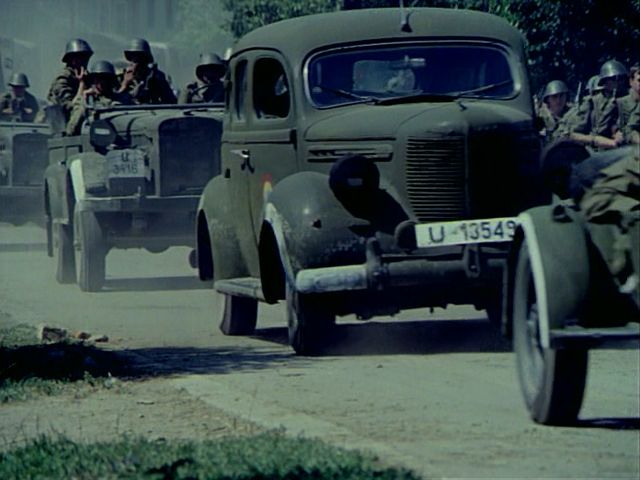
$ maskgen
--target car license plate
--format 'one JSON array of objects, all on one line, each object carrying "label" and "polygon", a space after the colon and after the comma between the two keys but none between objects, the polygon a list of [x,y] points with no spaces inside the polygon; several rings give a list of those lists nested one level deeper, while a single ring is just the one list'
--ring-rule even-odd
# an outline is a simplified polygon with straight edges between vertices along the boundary
[{"label": "car license plate", "polygon": [[418,248],[453,245],[511,241],[518,223],[517,217],[498,218],[442,222],[415,225],[416,243]]},{"label": "car license plate", "polygon": [[142,177],[146,176],[145,160],[143,152],[133,149],[127,149],[123,150],[113,150],[108,152],[106,156],[108,164],[109,173],[109,177]]}]

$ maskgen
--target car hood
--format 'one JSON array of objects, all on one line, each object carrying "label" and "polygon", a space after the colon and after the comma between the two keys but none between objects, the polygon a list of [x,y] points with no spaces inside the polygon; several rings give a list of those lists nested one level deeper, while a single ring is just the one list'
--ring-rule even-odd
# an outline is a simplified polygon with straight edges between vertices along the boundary
[{"label": "car hood", "polygon": [[498,124],[526,125],[530,129],[532,117],[526,113],[507,104],[499,104],[494,101],[490,102],[461,100],[453,102],[430,104],[423,103],[396,105],[360,105],[343,109],[330,116],[311,124],[306,130],[304,138],[308,141],[341,141],[375,139],[395,139],[407,125],[411,125],[411,130],[417,129],[424,133],[447,134],[464,130],[488,127]]}]

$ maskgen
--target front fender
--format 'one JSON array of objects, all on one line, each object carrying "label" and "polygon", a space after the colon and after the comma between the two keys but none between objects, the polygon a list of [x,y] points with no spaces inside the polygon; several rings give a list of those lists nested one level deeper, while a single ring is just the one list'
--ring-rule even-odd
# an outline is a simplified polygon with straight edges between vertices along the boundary
[{"label": "front fender", "polygon": [[276,184],[265,207],[265,220],[273,230],[287,279],[292,279],[300,269],[361,263],[365,261],[365,244],[363,238],[374,233],[368,220],[354,216],[336,198],[330,188],[327,175],[315,172],[301,172],[290,176]]},{"label": "front fender", "polygon": [[[243,257],[236,232],[234,219],[237,214],[230,200],[229,184],[223,176],[219,175],[210,180],[205,187],[199,201],[196,230],[197,240],[197,254],[199,259],[210,259],[212,263],[211,275],[215,281],[231,278],[245,277],[249,275],[247,267]],[[204,249],[210,248],[209,253]],[[204,233],[208,233],[208,240]],[[201,222],[206,222],[203,226]]]}]

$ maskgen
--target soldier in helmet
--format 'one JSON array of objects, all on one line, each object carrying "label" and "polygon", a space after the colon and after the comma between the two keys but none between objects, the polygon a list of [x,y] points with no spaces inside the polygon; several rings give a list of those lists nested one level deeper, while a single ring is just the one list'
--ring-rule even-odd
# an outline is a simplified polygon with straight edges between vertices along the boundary
[{"label": "soldier in helmet", "polygon": [[121,104],[132,104],[133,102],[129,94],[116,92],[116,90],[119,86],[114,66],[108,61],[101,60],[92,65],[87,81],[90,87],[81,86],[74,100],[74,104],[66,130],[66,135],[76,135],[80,133],[83,121],[88,117],[88,109]]},{"label": "soldier in helmet", "polygon": [[39,110],[38,102],[35,97],[25,90],[30,86],[27,76],[23,73],[14,73],[8,83],[12,91],[5,94],[0,98],[0,119],[24,122],[33,122]]},{"label": "soldier in helmet", "polygon": [[614,138],[618,115],[616,97],[620,95],[619,86],[621,78],[627,78],[627,70],[621,63],[615,60],[609,60],[602,65],[599,77],[599,84],[603,90],[589,96],[580,108],[579,114],[573,118],[572,124],[568,126],[568,133],[570,138],[580,143],[599,149],[616,148],[620,143],[620,138]]},{"label": "soldier in helmet", "polygon": [[85,40],[79,38],[68,41],[62,60],[65,64],[65,68],[52,82],[48,95],[48,99],[51,104],[60,106],[64,119],[64,123],[68,121],[73,105],[73,101],[79,89],[81,83],[86,82],[87,66],[90,58],[93,53],[92,49]]},{"label": "soldier in helmet", "polygon": [[157,68],[148,42],[143,39],[133,39],[128,50],[124,50],[124,56],[130,62],[124,74],[119,92],[128,92],[136,103],[145,104],[176,104],[177,100],[168,82],[165,74]]},{"label": "soldier in helmet", "polygon": [[560,80],[554,80],[548,83],[543,93],[543,102],[539,114],[545,123],[544,134],[546,141],[554,140],[558,135],[559,126],[562,119],[570,109],[570,105],[568,101],[569,90],[566,84]]},{"label": "soldier in helmet", "polygon": [[629,93],[625,96],[618,99],[617,102],[619,112],[616,136],[624,144],[640,144],[640,76],[640,65],[636,64],[630,69],[629,78]]},{"label": "soldier in helmet", "polygon": [[201,57],[195,72],[197,81],[189,84],[183,90],[180,95],[179,103],[211,103],[224,101],[224,87],[221,80],[226,72],[226,63],[217,55],[213,53],[204,53]]}]

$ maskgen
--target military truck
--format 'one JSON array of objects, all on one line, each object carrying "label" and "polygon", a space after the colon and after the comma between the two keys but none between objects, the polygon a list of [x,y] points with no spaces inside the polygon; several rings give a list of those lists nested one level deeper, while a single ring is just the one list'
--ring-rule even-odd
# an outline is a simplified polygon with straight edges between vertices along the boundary
[{"label": "military truck", "polygon": [[5,221],[16,225],[31,221],[42,224],[44,219],[44,215],[41,191],[43,182],[43,175],[48,163],[47,141],[51,134],[49,126],[45,124],[20,122],[10,122],[0,121],[0,221]]},{"label": "military truck", "polygon": [[77,282],[83,291],[99,291],[104,285],[107,252],[113,248],[143,248],[151,252],[161,252],[172,246],[195,246],[193,228],[198,200],[207,180],[219,173],[219,143],[222,129],[220,105],[150,105],[116,106],[94,110],[81,135],[52,138],[49,142],[49,165],[45,171],[44,197],[49,255],[57,257],[56,278],[59,283]]},{"label": "military truck", "polygon": [[485,13],[452,9],[413,8],[409,14],[395,9],[350,10],[290,19],[254,30],[238,41],[229,59],[229,89],[222,141],[222,172],[207,184],[199,204],[197,220],[197,257],[200,279],[214,281],[214,289],[224,296],[220,327],[225,334],[250,334],[256,327],[258,300],[270,303],[286,300],[290,344],[298,354],[319,354],[332,345],[336,315],[356,314],[361,319],[394,314],[404,309],[469,304],[486,310],[495,322],[500,316],[503,267],[520,210],[548,200],[548,194],[538,188],[540,144],[536,130],[522,35],[504,20]]}]

